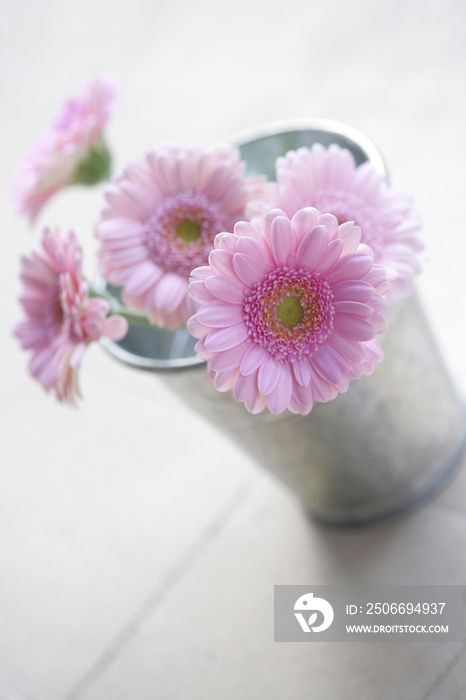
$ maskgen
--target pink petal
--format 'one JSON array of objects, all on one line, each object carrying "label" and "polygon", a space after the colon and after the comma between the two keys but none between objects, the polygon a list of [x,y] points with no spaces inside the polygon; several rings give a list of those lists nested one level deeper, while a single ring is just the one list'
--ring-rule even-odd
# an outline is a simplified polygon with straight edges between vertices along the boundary
[{"label": "pink petal", "polygon": [[342,370],[338,363],[327,350],[325,346],[321,346],[312,356],[310,359],[312,366],[325,381],[335,385],[339,384],[343,378]]},{"label": "pink petal", "polygon": [[181,189],[186,190],[192,189],[196,184],[193,163],[192,159],[186,154],[181,154],[177,164],[178,179],[180,183]]},{"label": "pink petal", "polygon": [[172,195],[176,194],[179,188],[175,172],[171,165],[172,156],[167,153],[161,152],[158,155],[157,162],[159,177],[157,182],[163,191],[165,195]]},{"label": "pink petal", "polygon": [[[347,375],[347,379],[360,379],[363,375],[363,368],[364,364],[369,364],[367,363],[360,363],[351,365],[350,370]],[[374,366],[370,365],[370,366],[373,371]]]},{"label": "pink petal", "polygon": [[361,343],[361,347],[362,347],[366,355],[366,360],[371,363],[375,364],[383,360],[383,351],[381,347],[375,339],[367,342]]},{"label": "pink petal", "polygon": [[207,327],[199,322],[196,315],[190,318],[187,323],[187,328],[190,334],[196,338],[204,338],[211,329],[210,327]]},{"label": "pink petal", "polygon": [[205,284],[208,291],[220,300],[235,303],[243,303],[246,289],[244,284],[239,279],[226,277],[217,275],[213,275],[205,280]]},{"label": "pink petal", "polygon": [[343,281],[332,285],[333,296],[335,301],[347,301],[366,302],[370,300],[374,293],[374,288],[370,283],[360,280],[351,280],[347,281]]},{"label": "pink petal", "polygon": [[287,407],[290,412],[294,414],[307,415],[312,409],[312,404],[309,408],[302,405],[298,402],[293,393]]},{"label": "pink petal", "polygon": [[240,305],[217,301],[212,301],[205,304],[199,309],[196,315],[199,322],[207,326],[214,328],[222,328],[240,323],[243,319],[243,307]]},{"label": "pink petal", "polygon": [[24,268],[28,268],[30,275],[48,285],[55,284],[57,277],[56,263],[53,260],[47,261],[43,258],[35,253],[33,253],[30,260],[24,256],[21,256],[21,261]]},{"label": "pink petal", "polygon": [[234,234],[238,236],[242,236],[260,240],[260,234],[258,237],[258,232],[255,226],[249,222],[245,221],[240,221],[235,224],[234,229]]},{"label": "pink petal", "polygon": [[83,359],[86,347],[86,342],[80,342],[76,347],[72,353],[70,359],[70,365],[73,369],[77,369],[80,365]]},{"label": "pink petal", "polygon": [[240,253],[236,253],[233,257],[233,266],[237,276],[242,283],[247,287],[251,287],[263,278],[263,274],[260,267],[257,264],[250,256]]},{"label": "pink petal", "polygon": [[295,212],[302,208],[306,202],[303,199],[294,188],[291,184],[280,184],[278,188],[278,197],[282,208],[290,218]]},{"label": "pink petal", "polygon": [[103,323],[101,319],[87,318],[82,321],[82,328],[87,338],[95,341],[99,339],[102,334]]},{"label": "pink petal", "polygon": [[364,276],[364,280],[372,285],[380,295],[382,293],[378,290],[379,285],[384,285],[386,281],[387,274],[385,268],[379,265],[373,265],[369,270]]},{"label": "pink petal", "polygon": [[327,340],[328,344],[336,348],[351,362],[360,362],[364,360],[365,356],[362,344],[354,340],[344,337],[334,331],[328,336]]},{"label": "pink petal", "polygon": [[292,363],[293,372],[297,381],[300,386],[304,386],[309,385],[312,376],[310,363],[307,357],[305,357]]},{"label": "pink petal", "polygon": [[[312,409],[314,401],[314,394],[311,383],[309,383],[303,386],[296,382],[294,382],[293,387],[293,398],[305,409],[305,413],[307,413]],[[303,413],[303,411],[298,411],[299,413]]]},{"label": "pink petal", "polygon": [[98,318],[101,320],[106,316],[109,310],[109,302],[101,298],[96,297],[88,299],[85,311],[85,316],[89,317],[93,316]]},{"label": "pink petal", "polygon": [[289,219],[281,216],[277,216],[272,223],[270,231],[270,246],[277,266],[286,266],[289,256],[295,252],[297,242],[295,232]]},{"label": "pink petal", "polygon": [[361,370],[361,376],[368,376],[373,373],[373,372],[375,368],[374,364],[373,364],[369,362],[365,362],[360,366]]},{"label": "pink petal", "polygon": [[361,303],[357,301],[348,301],[338,301],[334,302],[333,306],[336,312],[357,316],[363,318],[367,318],[373,314],[373,308],[367,304]]},{"label": "pink petal", "polygon": [[236,249],[238,253],[242,253],[251,257],[257,264],[264,275],[270,272],[273,266],[271,261],[272,259],[271,252],[268,246],[263,239],[261,243],[257,241],[246,237],[238,238]]},{"label": "pink petal", "polygon": [[326,251],[323,257],[318,265],[315,270],[317,272],[320,274],[325,274],[334,266],[336,262],[339,258],[343,250],[344,244],[339,238],[330,242]]},{"label": "pink petal", "polygon": [[199,358],[203,360],[208,361],[212,359],[213,353],[205,349],[204,342],[204,338],[202,337],[195,346],[195,351]]},{"label": "pink petal", "polygon": [[338,237],[344,241],[343,255],[353,254],[357,249],[360,243],[361,237],[361,230],[359,226],[355,226],[352,222],[346,222],[339,227]]},{"label": "pink petal", "polygon": [[381,311],[372,315],[370,319],[371,324],[372,324],[378,333],[384,332],[388,326],[388,318],[385,312]]},{"label": "pink petal", "polygon": [[174,311],[181,302],[187,293],[187,288],[188,284],[186,279],[184,279],[175,273],[165,273],[153,289],[152,301],[155,308],[168,312]]},{"label": "pink petal", "polygon": [[284,363],[281,367],[281,376],[276,386],[267,396],[267,404],[271,413],[277,415],[283,412],[287,407],[289,402],[290,402],[293,390],[293,381],[290,366]]},{"label": "pink petal", "polygon": [[126,291],[133,295],[138,296],[144,293],[160,280],[163,274],[163,270],[149,261],[146,263],[138,266],[129,278],[125,285]]},{"label": "pink petal", "polygon": [[281,363],[276,360],[268,353],[264,357],[263,361],[259,368],[258,375],[258,384],[259,392],[263,395],[267,395],[276,387],[281,375]]},{"label": "pink petal", "polygon": [[148,190],[145,186],[127,180],[122,183],[120,189],[120,195],[131,207],[134,212],[137,212],[137,218],[142,219],[145,213],[150,211],[154,204],[154,196],[153,192]]},{"label": "pink petal", "polygon": [[206,349],[215,352],[226,350],[235,347],[248,338],[248,330],[244,323],[241,323],[227,328],[215,329],[209,332],[204,341]]},{"label": "pink petal", "polygon": [[47,344],[49,334],[47,328],[42,325],[35,327],[30,323],[24,322],[15,326],[15,335],[21,339],[21,345],[23,349],[32,349]]},{"label": "pink petal", "polygon": [[133,245],[135,246],[118,249],[114,249],[108,246],[105,252],[105,256],[109,264],[114,267],[128,267],[135,264],[140,263],[148,259],[148,249],[143,245]]},{"label": "pink petal", "polygon": [[128,321],[121,316],[117,315],[113,315],[106,319],[105,319],[103,327],[103,335],[115,341],[121,340],[126,334],[128,330]]},{"label": "pink petal", "polygon": [[268,355],[267,351],[256,343],[254,342],[250,344],[245,352],[241,362],[240,368],[242,375],[248,375],[256,371],[265,360]]},{"label": "pink petal", "polygon": [[190,274],[190,280],[204,280],[208,277],[212,275],[212,270],[208,264],[204,266],[200,266],[193,269]]},{"label": "pink petal", "polygon": [[209,264],[215,274],[225,274],[234,277],[235,273],[233,266],[233,255],[231,252],[221,249],[213,249],[209,255]]},{"label": "pink petal", "polygon": [[243,217],[247,201],[247,197],[245,189],[239,182],[232,182],[229,186],[222,194],[217,201],[222,207],[227,215],[235,216],[240,212]]},{"label": "pink petal", "polygon": [[255,415],[261,413],[267,406],[267,401],[266,397],[262,396],[261,394],[257,393],[251,398],[246,401],[245,404],[246,409],[252,414]]},{"label": "pink petal", "polygon": [[204,280],[195,280],[189,283],[188,291],[189,295],[197,302],[201,304],[215,300],[215,298],[207,289]]},{"label": "pink petal", "polygon": [[299,245],[297,252],[298,259],[297,263],[299,267],[304,267],[311,272],[315,270],[321,261],[328,247],[329,239],[327,230],[324,226],[319,225],[307,232]]},{"label": "pink petal", "polygon": [[374,327],[369,323],[363,319],[354,316],[343,314],[336,314],[334,318],[334,330],[341,334],[343,336],[352,339],[352,340],[365,341],[373,339],[376,334]]},{"label": "pink petal", "polygon": [[[183,307],[186,312],[185,318],[189,318],[196,313],[200,305],[187,294],[184,299],[183,303],[180,308]],[[185,321],[181,321],[181,323],[185,323]]]},{"label": "pink petal", "polygon": [[231,253],[236,253],[236,247],[237,237],[230,233],[225,232],[221,232],[216,235],[214,240],[215,248],[225,250]]},{"label": "pink petal", "polygon": [[315,400],[322,402],[326,402],[334,398],[339,393],[335,386],[331,385],[325,380],[314,370],[313,376],[311,381]]},{"label": "pink petal", "polygon": [[317,210],[310,207],[299,209],[294,215],[291,220],[296,232],[298,242],[300,242],[304,236],[309,230],[317,225],[317,217],[318,213]]},{"label": "pink petal", "polygon": [[222,392],[226,392],[232,390],[237,376],[239,372],[238,369],[235,369],[224,372],[220,372],[216,374],[214,381],[215,386],[218,391]]},{"label": "pink petal", "polygon": [[210,365],[213,371],[222,372],[232,370],[239,367],[247,346],[246,341],[231,349],[215,353],[211,360]]},{"label": "pink petal", "polygon": [[362,243],[360,243],[356,251],[357,253],[364,254],[370,256],[373,260],[374,256],[374,252],[371,247],[366,244]]},{"label": "pink petal", "polygon": [[373,264],[373,260],[369,256],[362,254],[351,254],[341,258],[329,272],[327,276],[327,280],[331,285],[344,280],[355,279],[359,279],[365,275],[371,268]]},{"label": "pink petal", "polygon": [[296,270],[299,269],[300,265],[298,265],[298,257],[296,253],[292,253],[288,258],[287,265],[288,267]]},{"label": "pink petal", "polygon": [[236,400],[243,402],[247,401],[253,398],[258,392],[256,376],[253,374],[245,376],[239,372],[235,380],[233,388],[233,394]]},{"label": "pink petal", "polygon": [[377,172],[372,164],[368,161],[366,161],[357,168],[355,174],[355,180],[357,183],[356,187],[360,195],[366,199],[366,201],[372,197],[380,188],[383,182],[381,177]]},{"label": "pink petal", "polygon": [[398,296],[408,296],[412,288],[411,280],[391,280],[385,279],[383,282],[379,283],[375,286],[375,290],[378,294],[383,296],[388,301],[393,301]]},{"label": "pink petal", "polygon": [[325,352],[335,360],[344,374],[349,370],[351,364],[349,358],[335,346],[332,344],[327,342],[325,345]]},{"label": "pink petal", "polygon": [[386,300],[382,297],[377,294],[374,294],[370,300],[370,305],[374,311],[375,312],[379,311],[383,311],[384,312],[386,308]]},{"label": "pink petal", "polygon": [[338,232],[339,225],[338,220],[334,215],[329,213],[325,213],[318,217],[317,223],[325,226],[329,234],[330,240],[334,240]]},{"label": "pink petal", "polygon": [[274,219],[278,216],[286,216],[285,212],[281,209],[272,209],[266,213],[261,222],[261,233],[262,235],[270,246],[270,230]]},{"label": "pink petal", "polygon": [[47,366],[51,366],[53,362],[54,356],[54,350],[50,346],[46,346],[34,355],[31,359],[29,365],[29,370],[32,375],[37,377],[42,370]]},{"label": "pink petal", "polygon": [[229,184],[231,176],[230,166],[222,162],[212,169],[206,186],[212,193],[216,199],[220,199],[225,190],[225,186]]}]

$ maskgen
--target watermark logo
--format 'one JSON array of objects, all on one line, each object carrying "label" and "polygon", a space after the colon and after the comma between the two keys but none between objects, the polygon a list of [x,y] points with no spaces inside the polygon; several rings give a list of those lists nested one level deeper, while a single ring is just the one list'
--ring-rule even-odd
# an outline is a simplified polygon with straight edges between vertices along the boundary
[{"label": "watermark logo", "polygon": [[[317,597],[311,592],[303,595],[299,597],[294,606],[295,616],[304,632],[308,633],[312,632],[321,632],[329,628],[333,621],[334,617],[334,610],[328,601],[322,598]],[[322,613],[323,617],[323,621],[317,626],[314,625],[318,618],[318,612]],[[307,620],[303,614],[303,610],[307,613],[312,612]]]},{"label": "watermark logo", "polygon": [[441,641],[466,642],[466,586],[396,585],[392,586],[350,585],[311,585],[275,585],[274,590],[274,641],[279,642],[387,642],[402,639],[412,642]]}]

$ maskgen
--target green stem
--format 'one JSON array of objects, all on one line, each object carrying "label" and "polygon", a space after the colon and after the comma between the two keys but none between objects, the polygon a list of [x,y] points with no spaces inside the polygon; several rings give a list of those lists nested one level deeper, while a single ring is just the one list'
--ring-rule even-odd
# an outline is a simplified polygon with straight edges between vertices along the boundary
[{"label": "green stem", "polygon": [[99,141],[89,152],[86,157],[77,167],[73,175],[73,182],[86,185],[94,185],[102,181],[109,180],[111,173],[111,154],[102,136]]},{"label": "green stem", "polygon": [[93,285],[89,283],[88,290],[89,297],[97,297],[102,298],[108,302],[110,307],[110,314],[118,314],[127,319],[129,323],[145,326],[150,326],[152,325],[149,320],[146,312],[135,309],[132,309],[122,304],[114,297],[104,290],[97,290]]}]

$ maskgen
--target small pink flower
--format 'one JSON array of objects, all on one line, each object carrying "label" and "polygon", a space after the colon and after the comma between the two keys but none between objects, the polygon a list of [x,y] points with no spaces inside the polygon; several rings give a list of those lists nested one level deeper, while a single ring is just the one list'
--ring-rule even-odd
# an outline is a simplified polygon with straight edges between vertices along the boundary
[{"label": "small pink flower", "polygon": [[164,145],[148,153],[142,161],[131,165],[109,187],[106,194],[107,204],[97,228],[97,235],[100,241],[100,273],[113,284],[124,287],[122,294],[123,301],[130,306],[148,311],[150,322],[173,329],[185,323],[196,310],[198,305],[187,294],[189,275],[193,268],[206,264],[216,234],[221,231],[232,231],[235,223],[245,217],[245,207],[249,199],[263,191],[264,180],[262,176],[245,178],[245,163],[239,160],[239,150],[229,147],[221,147],[210,150],[174,145]]},{"label": "small pink flower", "polygon": [[23,257],[21,276],[25,288],[20,300],[26,314],[26,319],[17,325],[14,332],[21,342],[23,348],[33,351],[29,367],[31,373],[48,390],[53,389],[60,401],[74,404],[79,394],[77,371],[82,360],[87,342],[100,339],[101,334],[118,341],[126,334],[128,325],[126,320],[119,316],[106,317],[109,310],[108,302],[99,298],[87,298],[88,287],[81,274],[82,251],[73,230],[63,240],[58,230],[45,229],[42,238],[43,255],[33,253],[30,258]]},{"label": "small pink flower", "polygon": [[301,208],[310,206],[335,215],[340,223],[352,221],[361,228],[362,242],[372,248],[375,262],[385,267],[390,284],[387,301],[408,294],[411,288],[410,278],[421,270],[416,255],[423,247],[417,235],[420,228],[420,222],[408,195],[388,187],[369,161],[357,167],[351,152],[334,144],[327,149],[316,143],[311,149],[305,147],[287,153],[284,157],[278,158],[276,164],[277,182],[269,185],[267,193],[268,202],[264,208],[264,201],[257,200],[257,206],[266,210],[279,206],[291,217]]},{"label": "small pink flower", "polygon": [[31,222],[35,220],[43,206],[57,191],[75,183],[92,184],[109,177],[110,155],[102,139],[102,133],[109,116],[116,94],[116,84],[113,79],[101,77],[93,80],[85,86],[82,92],[64,105],[52,125],[28,152],[20,164],[14,185],[14,195],[19,211],[28,215]]},{"label": "small pink flower", "polygon": [[188,323],[190,334],[200,339],[196,346],[197,355],[208,361],[208,371],[219,391],[233,390],[233,394],[251,413],[259,413],[267,407],[276,415],[287,409],[295,413],[306,414],[312,410],[314,400],[325,402],[346,391],[350,380],[372,373],[375,364],[382,359],[382,351],[374,336],[385,329],[386,320],[382,296],[388,286],[385,269],[373,263],[372,251],[360,242],[361,230],[350,222],[340,225],[333,215],[320,213],[311,207],[298,210],[291,220],[280,210],[273,210],[265,215],[260,232],[252,223],[242,222],[236,224],[233,234],[221,233],[215,238],[215,250],[209,255],[209,265],[193,270],[189,292],[201,306]]}]

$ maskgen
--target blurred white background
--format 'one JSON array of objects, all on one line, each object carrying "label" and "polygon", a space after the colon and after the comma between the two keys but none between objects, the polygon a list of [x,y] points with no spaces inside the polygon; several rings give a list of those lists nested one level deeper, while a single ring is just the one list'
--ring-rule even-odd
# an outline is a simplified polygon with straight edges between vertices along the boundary
[{"label": "blurred white background", "polygon": [[424,222],[424,271],[417,286],[455,382],[466,392],[466,127],[466,5],[460,0],[307,1],[239,0],[232,5],[206,1],[100,0],[63,1],[5,0],[0,4],[1,56],[1,200],[3,253],[0,257],[1,306],[1,585],[2,641],[1,700],[82,700],[262,698],[316,699],[445,699],[465,697],[466,663],[463,647],[456,644],[273,644],[273,583],[464,583],[466,579],[466,478],[461,474],[439,498],[404,520],[370,532],[331,532],[308,522],[296,499],[193,413],[155,377],[119,365],[96,346],[87,353],[80,376],[84,399],[78,411],[58,405],[26,372],[27,357],[10,331],[19,318],[19,256],[37,248],[42,225],[80,228],[89,277],[95,272],[93,227],[102,205],[102,187],[69,189],[55,197],[32,230],[13,208],[10,185],[19,159],[53,117],[64,100],[95,74],[110,73],[121,78],[120,95],[107,134],[118,169],[161,141],[179,141],[206,146],[261,123],[297,117],[326,117],[351,124],[374,141],[388,163],[392,184],[412,193]]}]

